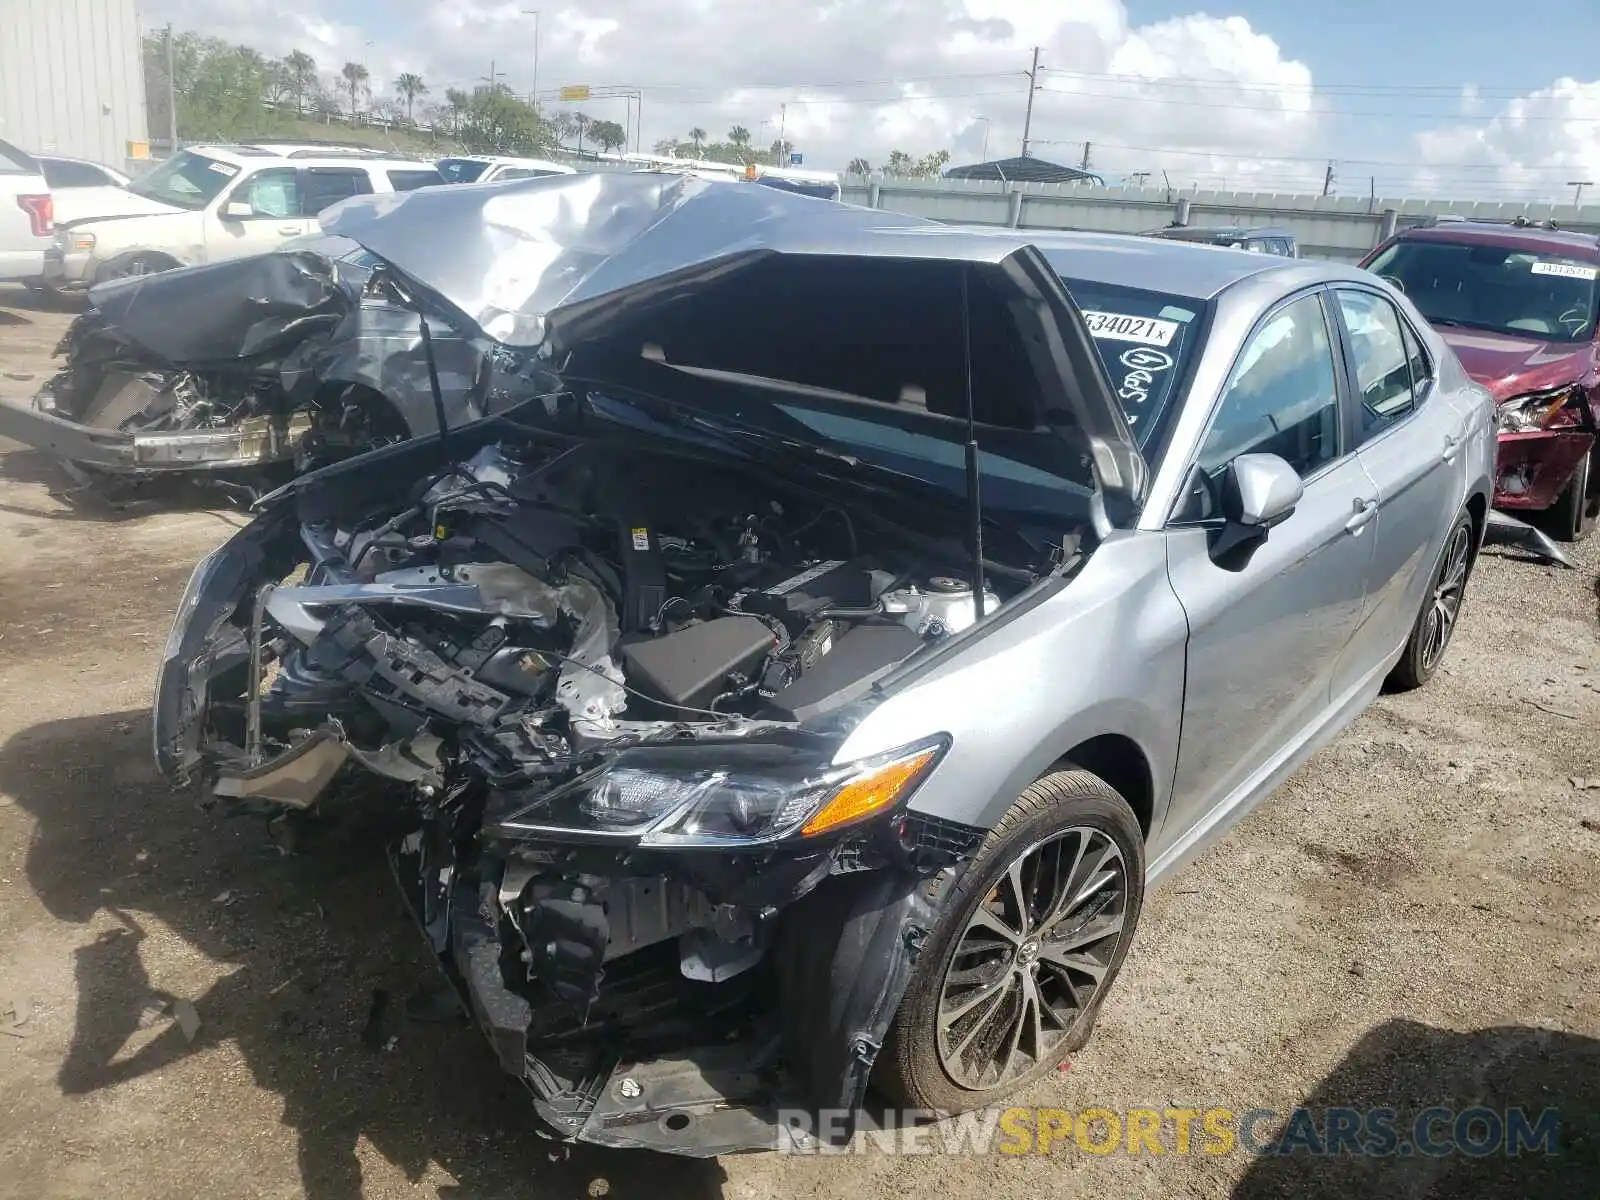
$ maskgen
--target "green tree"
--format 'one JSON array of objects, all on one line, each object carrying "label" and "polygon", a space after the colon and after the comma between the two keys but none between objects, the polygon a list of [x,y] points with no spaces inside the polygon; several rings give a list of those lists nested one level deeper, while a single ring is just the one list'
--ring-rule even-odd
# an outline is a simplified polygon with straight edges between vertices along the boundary
[{"label": "green tree", "polygon": [[627,135],[623,126],[615,121],[607,120],[598,120],[591,123],[589,132],[592,139],[608,152],[624,145]]},{"label": "green tree", "polygon": [[923,157],[915,165],[913,172],[916,176],[924,178],[938,178],[950,161],[950,154],[948,150],[940,150]]},{"label": "green tree", "polygon": [[866,176],[870,175],[872,170],[870,163],[865,157],[857,156],[851,160],[846,169],[846,173],[851,175]]},{"label": "green tree", "polygon": [[289,77],[289,94],[295,98],[297,116],[304,115],[306,97],[314,95],[319,86],[318,69],[315,60],[309,55],[299,50],[295,50],[285,57],[282,64]]},{"label": "green tree", "polygon": [[696,157],[700,156],[707,137],[706,132],[703,128],[695,127],[690,130],[688,135],[693,148],[693,152]]},{"label": "green tree", "polygon": [[420,97],[428,94],[429,89],[422,77],[414,73],[406,72],[396,78],[393,85],[396,92],[405,102],[405,116],[407,124],[414,124],[413,118],[415,101]]},{"label": "green tree", "polygon": [[358,113],[358,101],[360,94],[368,89],[369,71],[365,65],[354,62],[346,62],[341,70],[340,75],[348,89],[350,100],[350,111],[352,123],[356,120]]},{"label": "green tree", "polygon": [[472,96],[466,108],[458,135],[464,149],[470,153],[489,153],[527,155],[548,150],[555,142],[555,133],[552,124],[543,118],[523,99],[502,88],[480,90]]},{"label": "green tree", "polygon": [[751,140],[751,135],[749,130],[741,125],[735,125],[729,130],[728,141],[742,153],[748,146]]},{"label": "green tree", "polygon": [[883,169],[884,175],[891,178],[905,178],[911,175],[915,167],[915,162],[909,154],[899,150],[892,150]]},{"label": "green tree", "polygon": [[293,83],[292,74],[285,62],[280,60],[269,62],[266,69],[264,98],[276,107],[293,94]]}]

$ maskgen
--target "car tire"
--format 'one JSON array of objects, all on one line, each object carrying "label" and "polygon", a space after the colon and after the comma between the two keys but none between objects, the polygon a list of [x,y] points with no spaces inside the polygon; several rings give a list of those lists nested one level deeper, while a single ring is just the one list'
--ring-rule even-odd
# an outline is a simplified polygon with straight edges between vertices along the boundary
[{"label": "car tire", "polygon": [[1455,631],[1475,557],[1475,529],[1472,515],[1464,509],[1452,526],[1430,579],[1427,591],[1401,656],[1386,680],[1388,691],[1411,691],[1426,684],[1437,671]]},{"label": "car tire", "polygon": [[1600,503],[1600,490],[1596,489],[1593,469],[1596,456],[1600,451],[1591,451],[1578,464],[1568,485],[1548,514],[1548,523],[1551,534],[1559,541],[1576,542],[1585,537],[1594,526]]},{"label": "car tire", "polygon": [[1087,1042],[1099,1011],[1131,944],[1144,897],[1144,841],[1137,818],[1124,798],[1095,774],[1074,768],[1048,774],[1026,789],[986,838],[924,944],[873,1075],[878,1091],[902,1106],[954,1114],[988,1105],[1051,1071]]}]

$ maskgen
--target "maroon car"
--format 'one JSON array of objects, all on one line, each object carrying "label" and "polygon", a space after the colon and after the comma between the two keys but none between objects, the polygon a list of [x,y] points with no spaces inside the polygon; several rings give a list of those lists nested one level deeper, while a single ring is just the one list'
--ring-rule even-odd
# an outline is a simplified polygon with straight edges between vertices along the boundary
[{"label": "maroon car", "polygon": [[1524,223],[1502,225],[1455,220],[1406,229],[1377,247],[1361,264],[1403,290],[1455,351],[1470,376],[1492,392],[1499,410],[1499,446],[1494,504],[1500,509],[1545,512],[1550,533],[1563,540],[1576,540],[1589,530],[1600,508],[1600,458],[1596,434],[1600,427],[1600,281],[1600,241],[1592,236]]}]

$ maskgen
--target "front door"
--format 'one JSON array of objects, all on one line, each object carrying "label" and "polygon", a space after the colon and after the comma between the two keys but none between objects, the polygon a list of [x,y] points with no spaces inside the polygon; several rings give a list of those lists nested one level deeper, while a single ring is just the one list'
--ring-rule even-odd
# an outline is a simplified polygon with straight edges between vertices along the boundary
[{"label": "front door", "polygon": [[[292,238],[317,231],[314,216],[308,217],[302,203],[300,171],[292,167],[271,167],[256,171],[222,194],[207,214],[206,233],[206,261],[213,262],[273,251]],[[249,215],[226,216],[228,205],[249,205]]]},{"label": "front door", "polygon": [[[1326,294],[1320,290],[1291,299],[1263,318],[1243,346],[1195,463],[1188,495],[1167,530],[1170,581],[1188,617],[1189,635],[1181,737],[1168,829],[1186,829],[1314,733],[1328,716],[1335,666],[1360,621],[1373,555],[1376,490],[1349,446],[1342,410],[1346,386]],[[1217,564],[1209,550],[1219,519],[1220,487],[1230,461],[1244,453],[1276,453],[1298,471],[1305,494],[1290,517],[1271,531],[1245,563]]]}]

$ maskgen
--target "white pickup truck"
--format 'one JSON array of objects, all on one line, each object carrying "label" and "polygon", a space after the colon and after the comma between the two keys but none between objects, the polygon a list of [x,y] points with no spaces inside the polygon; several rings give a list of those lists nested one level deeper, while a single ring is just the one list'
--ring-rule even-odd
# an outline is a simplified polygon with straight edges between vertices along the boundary
[{"label": "white pickup truck", "polygon": [[38,164],[29,154],[0,140],[0,281],[10,282],[36,279],[44,273],[47,254],[54,245],[53,206],[51,194]]},{"label": "white pickup truck", "polygon": [[318,231],[317,213],[352,195],[402,191],[445,182],[436,167],[423,162],[326,147],[252,146],[197,146],[180,152],[128,186],[113,211],[60,223],[45,277],[51,287],[84,286],[115,278],[221,261],[274,250],[291,240]]}]

